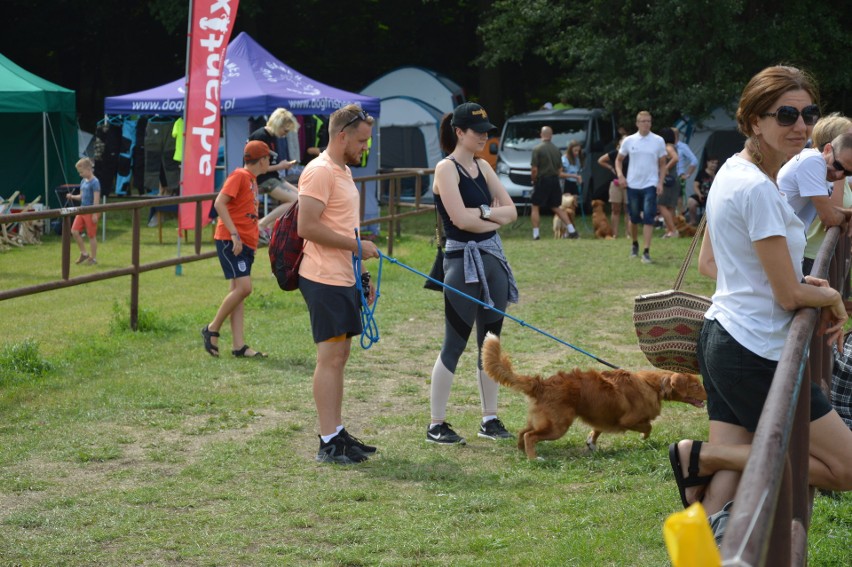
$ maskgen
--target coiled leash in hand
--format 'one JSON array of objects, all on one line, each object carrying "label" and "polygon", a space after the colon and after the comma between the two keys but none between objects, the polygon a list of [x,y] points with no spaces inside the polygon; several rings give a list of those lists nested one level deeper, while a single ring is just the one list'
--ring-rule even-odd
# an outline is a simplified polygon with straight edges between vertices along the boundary
[{"label": "coiled leash in hand", "polygon": [[362,348],[366,350],[381,339],[374,315],[380,295],[380,289],[382,270],[382,255],[380,255],[378,272],[375,289],[375,298],[371,308],[368,303],[368,299],[370,287],[370,272],[361,272],[362,264],[362,248],[358,229],[356,227],[355,236],[358,247],[357,255],[353,253],[352,259],[356,285],[361,304],[360,312],[362,327],[360,342]]},{"label": "coiled leash in hand", "polygon": [[474,302],[505,317],[518,323],[523,327],[527,327],[553,340],[587,356],[604,365],[614,369],[620,368],[574,345],[560,339],[549,333],[529,324],[522,320],[490,306],[486,303],[425,274],[407,265],[400,262],[394,258],[386,256],[379,250],[380,258],[380,271],[381,269],[381,260],[386,258],[391,263],[404,268],[448,290]]}]

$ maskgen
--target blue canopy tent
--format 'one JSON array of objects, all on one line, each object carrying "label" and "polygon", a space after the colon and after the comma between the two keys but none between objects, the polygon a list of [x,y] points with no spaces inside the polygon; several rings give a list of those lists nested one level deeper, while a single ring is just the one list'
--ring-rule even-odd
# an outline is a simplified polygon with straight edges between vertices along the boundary
[{"label": "blue canopy tent", "polygon": [[[243,31],[231,41],[227,49],[222,78],[221,109],[224,120],[225,161],[228,172],[242,165],[242,150],[249,134],[248,117],[271,114],[278,107],[286,108],[296,115],[327,115],[342,107],[352,103],[358,104],[371,115],[378,118],[380,113],[380,102],[378,98],[347,92],[316,81],[298,72],[276,58]],[[185,79],[181,78],[161,86],[139,92],[105,98],[105,114],[124,115],[183,115]],[[366,218],[378,217],[378,201],[374,183],[367,185]],[[355,170],[355,176],[375,175],[378,159],[371,153],[366,166]]]}]

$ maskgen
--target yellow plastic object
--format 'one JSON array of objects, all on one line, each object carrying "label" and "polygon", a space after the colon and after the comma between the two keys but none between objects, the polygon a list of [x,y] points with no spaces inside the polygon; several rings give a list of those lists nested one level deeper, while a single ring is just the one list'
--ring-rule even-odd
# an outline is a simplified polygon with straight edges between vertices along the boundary
[{"label": "yellow plastic object", "polygon": [[720,554],[711,531],[705,511],[700,502],[696,502],[683,511],[674,513],[667,518],[663,527],[663,535],[673,567],[720,567],[722,563]]}]

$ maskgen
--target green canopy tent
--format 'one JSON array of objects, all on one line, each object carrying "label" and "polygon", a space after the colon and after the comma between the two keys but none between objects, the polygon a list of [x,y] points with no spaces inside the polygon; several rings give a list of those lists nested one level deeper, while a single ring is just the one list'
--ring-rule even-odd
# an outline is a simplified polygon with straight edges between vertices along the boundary
[{"label": "green canopy tent", "polygon": [[7,197],[19,189],[29,202],[43,193],[45,206],[50,206],[49,189],[65,183],[79,181],[74,167],[78,157],[75,92],[47,81],[23,69],[4,56],[0,54],[0,173],[0,195]]}]

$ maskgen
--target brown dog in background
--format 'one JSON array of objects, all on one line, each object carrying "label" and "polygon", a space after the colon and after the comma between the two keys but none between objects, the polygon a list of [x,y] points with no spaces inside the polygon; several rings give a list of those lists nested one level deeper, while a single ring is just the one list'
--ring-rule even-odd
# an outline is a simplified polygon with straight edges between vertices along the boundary
[{"label": "brown dog in background", "polygon": [[691,225],[687,223],[685,217],[681,214],[676,215],[674,220],[675,228],[681,238],[686,237],[692,237],[695,235],[697,227]]},{"label": "brown dog in background", "polygon": [[[565,211],[570,221],[573,223],[576,210],[576,196],[567,193],[562,195],[562,200],[559,208]],[[554,214],[552,223],[554,238],[566,238],[568,234],[567,231],[567,225],[558,217],[560,216]]]},{"label": "brown dog in background", "polygon": [[592,217],[592,221],[596,238],[607,239],[613,239],[613,233],[609,221],[605,212],[605,201],[595,199],[591,202],[593,210]]},{"label": "brown dog in background", "polygon": [[536,459],[536,443],[541,440],[556,440],[563,436],[578,417],[593,428],[586,441],[590,450],[596,450],[596,441],[602,432],[639,431],[645,440],[651,432],[651,422],[661,413],[661,400],[679,401],[701,407],[707,398],[703,385],[697,376],[663,371],[644,371],[630,372],[622,369],[603,371],[573,369],[570,373],[561,371],[547,379],[516,374],[508,356],[502,353],[499,338],[489,332],[484,343],[482,353],[484,370],[496,382],[525,394],[529,401],[527,425],[518,433],[518,448],[525,451],[529,459]]}]

